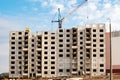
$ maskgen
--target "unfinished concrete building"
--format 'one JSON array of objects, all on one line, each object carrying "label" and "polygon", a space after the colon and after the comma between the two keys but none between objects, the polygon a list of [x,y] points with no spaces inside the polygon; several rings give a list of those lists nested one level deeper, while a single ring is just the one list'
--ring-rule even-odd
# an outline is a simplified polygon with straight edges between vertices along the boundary
[{"label": "unfinished concrete building", "polygon": [[27,78],[47,77],[52,77],[71,76],[87,75],[92,76],[98,76],[105,75],[105,49],[105,24],[97,24],[93,25],[87,25],[84,27],[80,27],[68,29],[64,29],[60,28],[57,30],[53,32],[49,31],[44,31],[39,33],[33,34],[28,29],[25,31],[16,31],[10,32],[10,46],[9,55],[10,53],[9,60],[9,77],[20,78],[26,77]]},{"label": "unfinished concrete building", "polygon": [[42,77],[56,77],[57,75],[57,71],[56,73],[57,68],[56,65],[57,67],[56,59],[57,61],[56,52],[57,54],[56,40],[56,34],[54,32],[50,32],[46,31],[42,33]]},{"label": "unfinished concrete building", "polygon": [[19,78],[23,77],[27,77],[25,78],[36,76],[36,77],[41,76],[42,65],[41,60],[42,53],[41,50],[42,52],[41,46],[42,48],[41,42],[42,44],[42,38],[41,40],[42,36],[40,35],[36,35],[38,34],[34,35],[30,33],[30,32],[26,30],[27,31],[23,31],[11,32],[10,35],[10,52],[9,61],[10,59],[9,66],[10,66],[9,68],[10,72],[9,75],[12,79],[12,77],[16,78],[21,77]]},{"label": "unfinished concrete building", "polygon": [[58,29],[56,33],[57,34],[56,38],[57,36],[57,48],[56,46],[57,50],[57,76],[70,76],[70,42],[71,44],[70,40],[71,42],[70,38],[71,40],[70,35],[70,31],[71,33],[70,29]]}]

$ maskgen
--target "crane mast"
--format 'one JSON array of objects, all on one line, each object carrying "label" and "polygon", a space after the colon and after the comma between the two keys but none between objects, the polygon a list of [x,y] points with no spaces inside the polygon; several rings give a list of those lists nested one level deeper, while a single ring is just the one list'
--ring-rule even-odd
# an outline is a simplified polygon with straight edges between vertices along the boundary
[{"label": "crane mast", "polygon": [[54,22],[58,22],[59,29],[60,28],[62,28],[62,23],[60,11],[60,8],[58,8],[58,20],[54,21],[51,22],[53,23]]},{"label": "crane mast", "polygon": [[86,2],[89,0],[84,0],[83,2],[70,12],[64,17],[62,18],[61,19],[60,8],[58,8],[58,20],[54,21],[52,19],[52,23],[55,22],[59,23],[58,24],[58,27],[61,28],[62,28],[62,23],[64,19],[73,13]]}]

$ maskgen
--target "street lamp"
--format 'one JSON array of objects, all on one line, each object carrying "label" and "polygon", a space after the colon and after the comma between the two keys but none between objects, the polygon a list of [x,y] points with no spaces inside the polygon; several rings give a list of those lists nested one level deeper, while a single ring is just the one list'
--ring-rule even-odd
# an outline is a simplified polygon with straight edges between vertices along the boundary
[{"label": "street lamp", "polygon": [[109,31],[110,35],[110,80],[112,80],[112,50],[111,37],[112,36],[111,33],[112,33],[111,30],[111,20],[112,19],[108,18],[109,22],[109,27],[110,33]]}]

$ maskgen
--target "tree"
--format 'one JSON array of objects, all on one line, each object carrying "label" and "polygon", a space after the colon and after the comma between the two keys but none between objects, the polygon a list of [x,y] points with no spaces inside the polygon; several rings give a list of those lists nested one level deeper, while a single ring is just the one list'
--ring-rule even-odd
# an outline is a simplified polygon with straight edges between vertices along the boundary
[{"label": "tree", "polygon": [[3,78],[9,78],[9,73],[1,73],[0,75],[0,79]]}]

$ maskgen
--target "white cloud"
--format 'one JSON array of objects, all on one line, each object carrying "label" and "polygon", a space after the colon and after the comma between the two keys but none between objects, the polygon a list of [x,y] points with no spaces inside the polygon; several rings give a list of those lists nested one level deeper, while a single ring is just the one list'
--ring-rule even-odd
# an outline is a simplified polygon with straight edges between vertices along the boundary
[{"label": "white cloud", "polygon": [[56,2],[51,0],[50,6],[52,7],[51,13],[54,13],[52,14],[56,13],[58,8],[60,8],[61,12],[62,11],[65,9],[63,4],[59,3]]},{"label": "white cloud", "polygon": [[27,1],[36,2],[41,2],[41,0],[29,0]]},{"label": "white cloud", "polygon": [[33,9],[34,11],[38,11],[38,8],[34,7]]},{"label": "white cloud", "polygon": [[103,0],[104,3],[106,3],[110,1],[111,0]]},{"label": "white cloud", "polygon": [[104,6],[105,10],[106,9],[111,7],[111,4],[110,3],[106,3]]},{"label": "white cloud", "polygon": [[73,8],[71,7],[77,3],[77,0],[70,0],[70,2],[69,0],[67,4],[69,8]]},{"label": "white cloud", "polygon": [[45,1],[41,3],[42,7],[44,7],[48,6],[48,2],[46,1]]},{"label": "white cloud", "polygon": [[117,5],[117,3],[114,7],[114,9],[110,11],[113,11],[112,17],[120,20],[120,5]]},{"label": "white cloud", "polygon": [[[75,19],[77,20],[85,22],[89,24],[90,23],[92,23],[105,22],[105,23],[108,22],[107,18],[111,18],[112,28],[114,30],[116,29],[117,30],[119,29],[120,31],[120,22],[119,24],[120,20],[120,5],[119,7],[120,3],[118,0],[115,0],[115,2],[114,1],[112,2],[109,0],[108,0],[104,2],[101,1],[103,0],[98,0],[98,1],[96,0],[92,1],[94,0],[89,0],[87,4],[83,5],[80,9],[77,9],[79,10],[75,12],[76,16],[73,17],[74,21]],[[86,18],[88,15],[88,20],[86,20]],[[116,3],[117,4],[112,4],[115,3]]]},{"label": "white cloud", "polygon": [[61,1],[51,0],[43,0],[45,1],[39,0],[31,0],[29,1],[40,3],[43,8],[47,7],[50,8],[50,13],[54,14],[55,13],[56,13],[58,8],[62,9],[60,10],[63,11],[65,9],[64,4],[63,2],[65,1]]},{"label": "white cloud", "polygon": [[97,5],[96,7],[95,3],[89,3],[88,8],[90,8],[90,10],[96,10],[97,9]]}]

